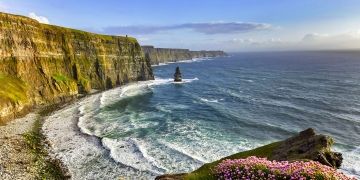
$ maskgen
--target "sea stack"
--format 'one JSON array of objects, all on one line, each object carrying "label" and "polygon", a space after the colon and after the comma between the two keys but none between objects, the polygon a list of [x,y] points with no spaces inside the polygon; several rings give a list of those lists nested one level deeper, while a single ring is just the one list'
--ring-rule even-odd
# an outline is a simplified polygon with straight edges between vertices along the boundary
[{"label": "sea stack", "polygon": [[174,82],[181,82],[182,80],[181,71],[180,73],[180,68],[178,67],[176,67],[176,70],[174,76]]}]

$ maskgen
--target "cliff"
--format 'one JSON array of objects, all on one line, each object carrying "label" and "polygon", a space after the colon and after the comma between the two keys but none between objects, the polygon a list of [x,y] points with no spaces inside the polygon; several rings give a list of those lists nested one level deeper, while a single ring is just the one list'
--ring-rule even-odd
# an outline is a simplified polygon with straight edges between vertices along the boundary
[{"label": "cliff", "polygon": [[250,156],[265,157],[270,160],[283,161],[304,161],[311,160],[320,162],[322,164],[335,168],[339,168],[342,162],[342,153],[332,152],[331,147],[333,143],[333,139],[327,136],[323,135],[316,135],[313,129],[307,129],[294,136],[282,141],[276,142],[251,150],[242,152],[226,157],[214,162],[210,163],[204,165],[198,169],[190,173],[186,173],[169,175],[163,175],[156,178],[158,180],[171,180],[194,179],[217,179],[212,175],[212,171],[216,165],[217,165],[222,161],[228,159],[238,159],[245,158]]},{"label": "cliff", "polygon": [[183,60],[187,60],[195,58],[213,57],[226,56],[226,53],[222,51],[191,51],[188,49],[181,49],[161,48],[156,48],[153,46],[142,46],[143,51],[145,55],[150,61],[152,65],[157,65],[161,63],[174,62]]},{"label": "cliff", "polygon": [[8,14],[4,13],[0,13],[0,123],[26,112],[29,108],[39,105],[59,102],[78,95],[89,93],[92,89],[103,90],[107,89],[132,81],[154,79],[149,61],[145,59],[141,47],[135,38],[115,36],[100,35],[72,29],[38,23],[37,21],[26,17]]}]

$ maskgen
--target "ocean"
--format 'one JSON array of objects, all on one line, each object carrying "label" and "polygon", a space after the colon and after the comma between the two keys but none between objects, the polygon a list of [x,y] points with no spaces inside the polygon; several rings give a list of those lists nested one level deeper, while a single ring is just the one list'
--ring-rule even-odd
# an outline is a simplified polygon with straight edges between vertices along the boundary
[{"label": "ocean", "polygon": [[[221,57],[210,59],[198,59],[162,65],[154,67],[155,80],[130,84],[98,94],[90,96],[50,116],[44,125],[43,129],[54,148],[54,156],[63,160],[75,177],[92,178],[136,177],[147,179],[166,173],[176,173],[192,171],[204,164],[238,152],[255,148],[276,141],[285,139],[309,127],[313,128],[319,133],[331,136],[336,141],[332,149],[343,153],[344,160],[341,170],[360,179],[360,52],[352,51],[320,51],[318,52],[270,52],[233,54],[229,57]],[[183,77],[183,83],[174,83],[172,77],[178,65]]]}]

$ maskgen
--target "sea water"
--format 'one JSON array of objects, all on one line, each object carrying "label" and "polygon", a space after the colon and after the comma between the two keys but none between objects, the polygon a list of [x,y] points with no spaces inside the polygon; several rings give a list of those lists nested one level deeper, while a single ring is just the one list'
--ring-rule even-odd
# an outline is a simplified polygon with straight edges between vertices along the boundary
[{"label": "sea water", "polygon": [[[85,170],[79,173],[79,177],[90,171],[101,171],[96,166],[104,166],[105,158],[110,166],[117,166],[107,171],[115,176],[130,177],[136,174],[146,179],[165,173],[176,173],[192,171],[204,164],[238,152],[255,148],[276,141],[285,139],[309,127],[313,128],[319,133],[331,136],[335,139],[334,150],[343,153],[344,161],[341,169],[346,173],[360,177],[360,52],[303,52],[241,53],[219,58],[187,61],[154,67],[155,80],[130,84],[86,98],[72,107],[77,114],[77,126],[82,133],[89,137],[99,139],[98,150],[92,148],[91,152],[99,151],[94,162],[86,164],[77,163]],[[172,79],[176,66],[179,66],[183,76],[183,83],[174,83]],[[65,147],[56,152],[58,156],[65,153],[71,154]],[[76,143],[69,140],[56,142],[59,144]],[[105,176],[100,172],[91,172],[94,176]],[[93,146],[90,142],[81,146]],[[54,134],[51,138],[56,139]]]}]

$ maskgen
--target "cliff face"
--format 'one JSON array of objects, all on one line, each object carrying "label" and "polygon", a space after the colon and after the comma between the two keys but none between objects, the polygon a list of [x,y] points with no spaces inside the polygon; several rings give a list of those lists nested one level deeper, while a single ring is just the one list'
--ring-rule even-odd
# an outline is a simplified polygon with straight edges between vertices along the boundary
[{"label": "cliff face", "polygon": [[145,55],[150,61],[152,65],[157,65],[161,63],[174,62],[183,60],[187,60],[195,58],[213,57],[226,56],[226,53],[222,51],[191,51],[188,49],[180,49],[160,48],[154,48],[154,46],[142,46]]},{"label": "cliff face", "polygon": [[141,48],[136,39],[130,37],[108,36],[89,33],[82,31],[49,25],[41,24],[36,21],[26,17],[0,13],[0,122],[13,117],[35,105],[58,102],[81,93],[88,93],[92,89],[104,90],[132,81],[154,79],[149,61],[145,59]]}]

